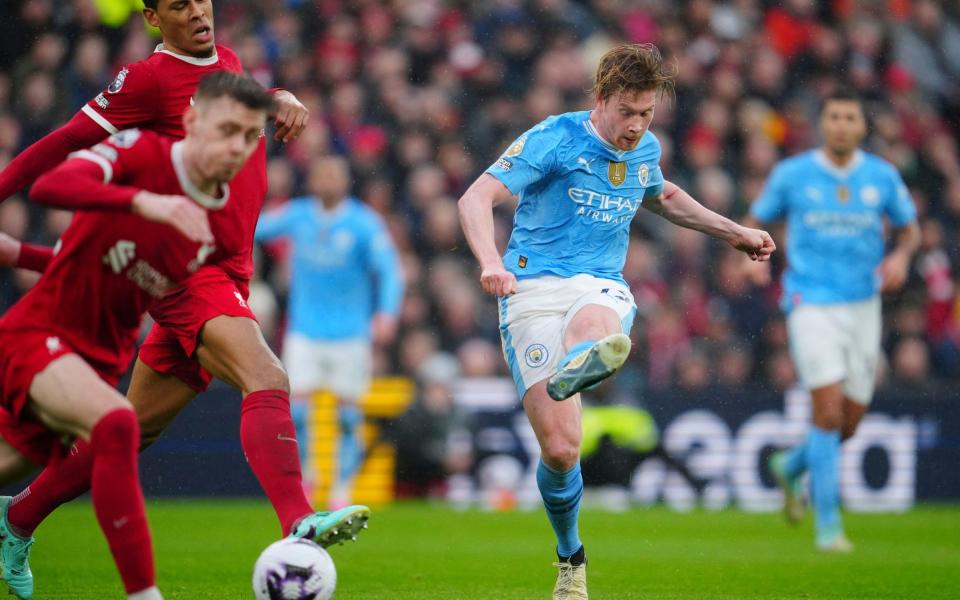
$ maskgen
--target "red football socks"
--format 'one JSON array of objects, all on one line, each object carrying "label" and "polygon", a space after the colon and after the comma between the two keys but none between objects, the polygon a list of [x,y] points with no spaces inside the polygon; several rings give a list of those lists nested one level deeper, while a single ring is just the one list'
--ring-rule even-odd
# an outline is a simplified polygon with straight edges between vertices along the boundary
[{"label": "red football socks", "polygon": [[74,499],[90,489],[90,480],[93,463],[93,454],[88,443],[78,440],[67,457],[52,465],[47,466],[26,489],[12,499],[8,512],[7,519],[15,533],[24,537],[29,537],[45,518],[61,505]]},{"label": "red football socks", "polygon": [[152,587],[155,583],[155,572],[151,540],[138,473],[137,453],[140,435],[136,414],[130,409],[118,409],[110,412],[100,419],[92,430],[90,447],[93,457],[91,485],[94,510],[122,578],[126,592],[130,594]]},{"label": "red football socks", "polygon": [[280,521],[283,535],[288,535],[297,519],[314,512],[303,490],[298,448],[294,427],[290,413],[289,393],[279,390],[265,390],[251,393],[242,400],[240,431],[241,442],[247,461],[272,504]]}]

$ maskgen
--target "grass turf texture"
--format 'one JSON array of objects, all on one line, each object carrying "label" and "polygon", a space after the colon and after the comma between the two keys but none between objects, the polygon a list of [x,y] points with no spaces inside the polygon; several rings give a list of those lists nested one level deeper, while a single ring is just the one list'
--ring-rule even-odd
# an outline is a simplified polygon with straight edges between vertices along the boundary
[{"label": "grass turf texture", "polygon": [[[847,530],[858,549],[850,556],[825,556],[814,553],[810,520],[797,529],[785,525],[778,514],[747,514],[733,511],[678,514],[660,508],[615,514],[586,510],[581,513],[581,526],[590,559],[589,582],[592,599],[674,600],[960,598],[960,506],[922,507],[903,515],[846,515]],[[542,511],[505,513],[462,512],[421,504],[403,504],[374,511],[370,526],[357,543],[334,547],[331,552],[338,569],[338,599],[549,599],[556,572],[551,566],[553,535]],[[148,505],[158,563],[159,582],[166,599],[250,599],[252,565],[258,555],[280,533],[267,503],[248,501],[150,501]],[[38,531],[31,563],[37,581],[35,599],[122,598],[122,587],[88,502],[78,502],[58,510]]]}]

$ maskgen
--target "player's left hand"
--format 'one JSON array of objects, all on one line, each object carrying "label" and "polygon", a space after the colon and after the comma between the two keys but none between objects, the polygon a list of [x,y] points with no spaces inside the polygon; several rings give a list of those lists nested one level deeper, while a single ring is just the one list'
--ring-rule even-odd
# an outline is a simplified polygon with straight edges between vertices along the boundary
[{"label": "player's left hand", "polygon": [[276,114],[272,115],[277,129],[274,139],[285,143],[297,139],[306,126],[309,116],[309,111],[290,91],[280,90],[274,93],[273,98],[276,108]]},{"label": "player's left hand", "polygon": [[776,246],[772,238],[768,232],[762,230],[749,228],[741,226],[734,238],[730,240],[730,244],[736,249],[745,253],[749,256],[751,260],[763,262],[769,260],[772,253],[776,250]]},{"label": "player's left hand", "polygon": [[379,346],[386,346],[393,342],[397,332],[397,317],[386,313],[377,313],[372,317],[371,328],[371,335],[374,343]]},{"label": "player's left hand", "polygon": [[21,248],[21,242],[10,236],[4,233],[0,232],[0,267],[11,267],[15,266],[20,254]]},{"label": "player's left hand", "polygon": [[884,258],[879,267],[879,272],[881,279],[881,292],[884,293],[896,291],[902,287],[906,281],[908,276],[910,261],[909,257],[902,252],[893,251]]}]

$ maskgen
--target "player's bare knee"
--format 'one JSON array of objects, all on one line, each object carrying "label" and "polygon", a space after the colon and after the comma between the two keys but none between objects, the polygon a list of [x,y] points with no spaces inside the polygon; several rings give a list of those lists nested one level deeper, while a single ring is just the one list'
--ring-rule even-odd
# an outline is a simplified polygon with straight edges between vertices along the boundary
[{"label": "player's bare knee", "polygon": [[546,464],[552,468],[556,469],[567,470],[575,466],[579,458],[579,446],[572,440],[564,436],[551,436],[546,439],[542,449],[543,459]]},{"label": "player's bare knee", "polygon": [[266,361],[261,365],[256,368],[244,373],[240,377],[242,389],[244,395],[254,392],[268,390],[280,390],[289,393],[290,389],[288,376],[280,361],[272,356],[272,360]]}]

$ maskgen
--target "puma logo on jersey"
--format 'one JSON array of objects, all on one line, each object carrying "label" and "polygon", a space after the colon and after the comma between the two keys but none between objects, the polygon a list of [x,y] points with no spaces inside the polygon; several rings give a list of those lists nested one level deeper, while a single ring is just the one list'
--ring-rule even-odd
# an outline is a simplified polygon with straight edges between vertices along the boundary
[{"label": "puma logo on jersey", "polygon": [[592,175],[592,171],[590,165],[595,159],[586,160],[584,157],[578,157],[577,160],[578,163],[583,165],[587,172]]},{"label": "puma logo on jersey", "polygon": [[128,265],[135,255],[136,243],[126,240],[119,240],[114,246],[110,248],[102,260],[104,264],[109,265],[112,271],[116,274],[120,274]]}]

